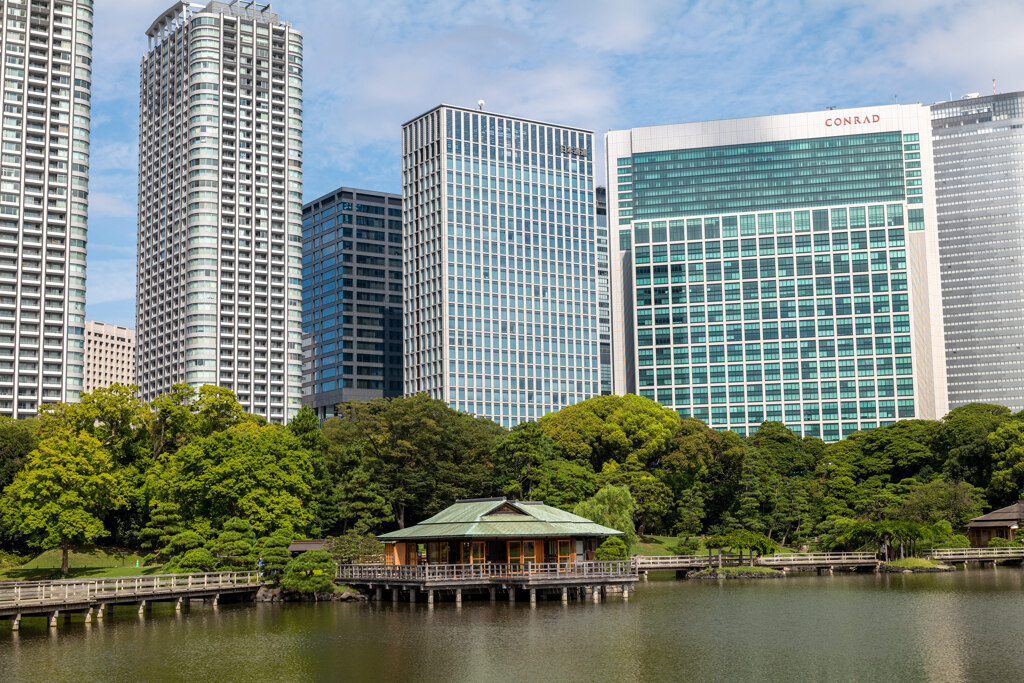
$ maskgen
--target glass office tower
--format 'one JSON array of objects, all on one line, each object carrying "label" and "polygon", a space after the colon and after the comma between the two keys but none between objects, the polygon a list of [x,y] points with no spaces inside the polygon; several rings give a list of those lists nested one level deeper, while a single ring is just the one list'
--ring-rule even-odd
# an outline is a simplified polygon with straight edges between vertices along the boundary
[{"label": "glass office tower", "polygon": [[613,259],[615,348],[628,349],[615,357],[616,392],[635,391],[718,428],[749,434],[764,421],[781,421],[798,433],[836,440],[859,429],[875,428],[903,418],[938,418],[946,412],[946,403],[935,206],[928,110],[918,105],[890,106],[651,127],[609,132],[606,139]]},{"label": "glass office tower", "polygon": [[425,392],[458,408],[511,426],[596,395],[599,391],[597,269],[593,175],[593,135],[588,131],[442,104],[405,124],[402,130],[405,288],[405,394]]},{"label": "glass office tower", "polygon": [[938,103],[931,107],[944,316],[949,401],[951,406],[980,402],[1004,405],[1016,412],[1024,408],[1024,312],[1024,139],[1024,92],[1015,92],[982,97],[973,94],[958,101]]},{"label": "glass office tower", "polygon": [[402,396],[402,299],[403,283],[401,197],[397,195],[342,187],[303,206],[303,403],[312,407],[321,419],[336,415],[339,402]]}]

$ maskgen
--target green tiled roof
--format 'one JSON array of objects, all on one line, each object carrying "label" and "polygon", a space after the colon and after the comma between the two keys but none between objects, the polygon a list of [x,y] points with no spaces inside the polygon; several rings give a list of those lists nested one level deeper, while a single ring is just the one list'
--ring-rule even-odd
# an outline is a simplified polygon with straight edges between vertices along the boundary
[{"label": "green tiled roof", "polygon": [[459,501],[432,517],[414,526],[381,535],[377,538],[386,541],[394,541],[416,539],[516,537],[621,536],[622,532],[598,524],[580,516],[538,502],[509,501],[501,498],[494,499]]}]

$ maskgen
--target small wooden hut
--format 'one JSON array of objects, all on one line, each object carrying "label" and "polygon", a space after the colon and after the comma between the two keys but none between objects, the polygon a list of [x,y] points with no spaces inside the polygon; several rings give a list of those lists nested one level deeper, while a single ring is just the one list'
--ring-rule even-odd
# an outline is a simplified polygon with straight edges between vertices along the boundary
[{"label": "small wooden hut", "polygon": [[972,519],[967,526],[969,540],[972,547],[986,547],[992,538],[1002,538],[1012,541],[1024,522],[1024,501],[1019,501],[1011,505]]},{"label": "small wooden hut", "polygon": [[461,500],[430,518],[414,526],[378,536],[385,545],[385,565],[445,564],[542,564],[549,563],[572,564],[593,559],[597,547],[610,536],[623,536],[622,532],[598,524],[580,516],[534,501],[508,500],[504,497]]}]

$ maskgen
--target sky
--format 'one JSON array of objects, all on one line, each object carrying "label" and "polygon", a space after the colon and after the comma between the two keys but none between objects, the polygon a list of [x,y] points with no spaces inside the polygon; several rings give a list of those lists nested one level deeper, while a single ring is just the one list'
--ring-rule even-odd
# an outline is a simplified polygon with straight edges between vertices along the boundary
[{"label": "sky", "polygon": [[[601,152],[601,134],[608,130],[659,124],[898,103],[930,103],[974,92],[1004,92],[1024,89],[1023,1],[1017,0],[814,0],[778,2],[759,0],[480,0],[279,0],[272,9],[304,34],[304,201],[310,201],[342,185],[400,193],[400,124],[441,103],[473,106],[484,98],[486,110],[593,129]],[[96,0],[95,7],[87,292],[87,318],[134,327],[138,132],[139,62],[147,46],[145,30],[173,0]],[[603,180],[603,163],[594,163],[597,182]]]}]

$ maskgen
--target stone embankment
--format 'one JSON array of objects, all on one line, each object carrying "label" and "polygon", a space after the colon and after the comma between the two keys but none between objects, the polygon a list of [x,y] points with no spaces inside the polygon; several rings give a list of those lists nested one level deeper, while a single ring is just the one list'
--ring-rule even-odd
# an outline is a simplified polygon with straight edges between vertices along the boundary
[{"label": "stone embankment", "polygon": [[906,574],[915,573],[938,573],[955,571],[955,567],[948,565],[941,564],[929,567],[903,567],[886,564],[882,564],[879,568],[879,572],[892,573],[902,573]]},{"label": "stone embankment", "polygon": [[764,579],[783,578],[786,572],[772,570],[770,571],[746,571],[740,568],[729,567],[731,568],[708,568],[686,572],[686,579]]},{"label": "stone embankment", "polygon": [[256,593],[255,602],[317,602],[340,601],[368,601],[368,596],[346,587],[341,587],[333,593],[302,594],[293,592],[283,591],[279,588],[271,588],[264,586]]}]

